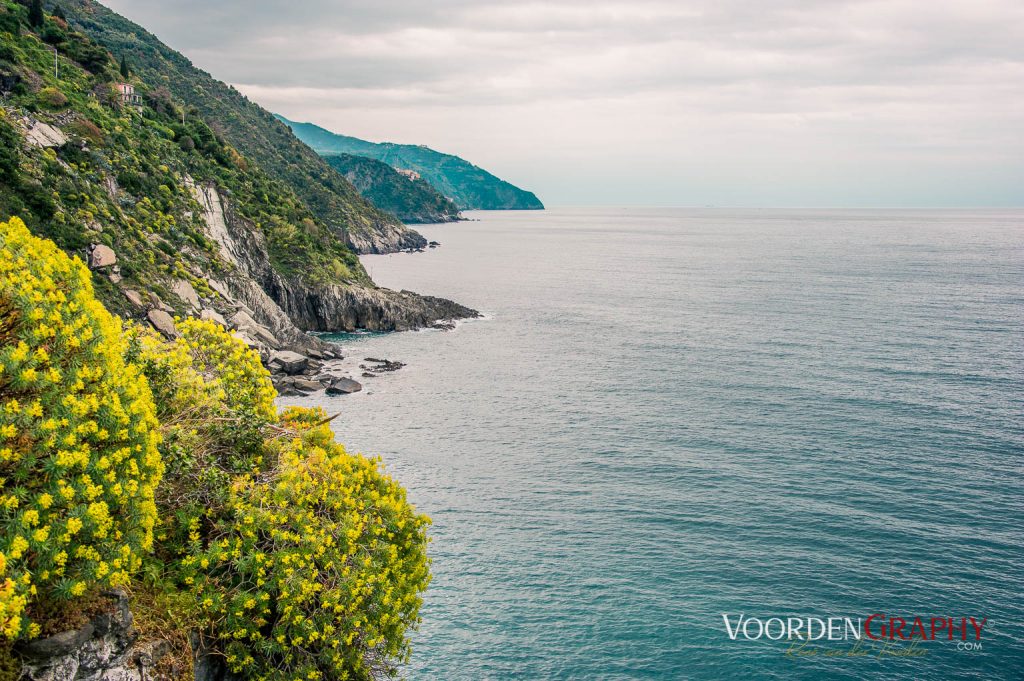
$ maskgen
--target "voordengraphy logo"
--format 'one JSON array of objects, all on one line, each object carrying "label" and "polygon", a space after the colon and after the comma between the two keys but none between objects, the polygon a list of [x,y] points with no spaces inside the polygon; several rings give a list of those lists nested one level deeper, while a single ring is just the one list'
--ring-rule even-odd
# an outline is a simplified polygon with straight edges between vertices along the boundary
[{"label": "voordengraphy logo", "polygon": [[[785,654],[794,656],[825,655],[862,656],[872,654],[872,649],[863,644],[881,644],[874,649],[881,655],[902,656],[919,656],[926,653],[916,644],[927,641],[957,641],[957,650],[978,651],[982,649],[982,636],[988,618],[975,616],[895,615],[876,613],[860,617],[838,616],[808,616],[804,617],[784,616],[750,617],[745,614],[733,615],[722,613],[725,631],[731,641],[756,640],[786,641],[791,644]],[[826,642],[854,642],[854,647],[847,650],[829,650],[809,644]]]}]

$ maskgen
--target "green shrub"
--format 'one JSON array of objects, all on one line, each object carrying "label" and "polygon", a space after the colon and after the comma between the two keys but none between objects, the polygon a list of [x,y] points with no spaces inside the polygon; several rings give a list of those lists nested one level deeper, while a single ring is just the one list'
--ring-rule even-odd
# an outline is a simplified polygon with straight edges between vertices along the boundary
[{"label": "green shrub", "polygon": [[0,224],[0,580],[0,629],[7,638],[36,635],[40,627],[30,621],[33,603],[68,601],[100,586],[121,586],[140,563],[140,556],[151,548],[156,514],[154,492],[164,470],[158,449],[158,426],[150,390],[137,368],[123,361],[126,345],[119,322],[94,297],[89,272],[79,260],[70,258],[51,242],[33,237],[19,219]]},{"label": "green shrub", "polygon": [[38,96],[40,103],[51,109],[59,109],[65,107],[69,101],[66,95],[58,89],[53,87],[46,87],[39,91]]}]

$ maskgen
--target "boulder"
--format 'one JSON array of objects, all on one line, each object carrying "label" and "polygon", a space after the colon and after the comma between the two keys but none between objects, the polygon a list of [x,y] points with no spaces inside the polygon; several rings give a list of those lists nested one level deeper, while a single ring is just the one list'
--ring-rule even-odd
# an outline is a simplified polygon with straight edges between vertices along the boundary
[{"label": "boulder", "polygon": [[226,328],[228,327],[228,323],[222,315],[213,309],[205,308],[200,313],[200,319],[215,322]]},{"label": "boulder", "polygon": [[307,357],[296,352],[288,350],[272,352],[268,363],[268,369],[273,373],[280,373],[292,376],[300,374],[309,368],[311,360]]},{"label": "boulder", "polygon": [[171,291],[189,306],[192,311],[199,311],[201,308],[200,298],[192,285],[187,281],[178,279],[174,281],[171,287]]},{"label": "boulder", "polygon": [[173,313],[174,311],[172,307],[164,302],[154,293],[150,291],[149,296],[151,304],[156,308],[164,311],[169,313]]},{"label": "boulder", "polygon": [[174,339],[180,337],[172,317],[166,311],[159,309],[152,309],[147,312],[147,318],[153,327],[168,339]]},{"label": "boulder", "polygon": [[98,269],[115,265],[117,261],[116,254],[112,248],[103,244],[93,244],[89,247],[88,262],[89,269]]},{"label": "boulder", "polygon": [[291,385],[297,390],[306,394],[318,391],[324,388],[323,384],[318,381],[303,377],[295,377],[291,379]]},{"label": "boulder", "polygon": [[355,380],[345,377],[334,377],[326,388],[327,395],[338,395],[355,393],[362,390],[362,385]]},{"label": "boulder", "polygon": [[134,290],[127,289],[122,292],[132,305],[141,309],[145,307],[145,303],[140,293]]},{"label": "boulder", "polygon": [[53,126],[40,122],[35,122],[27,131],[27,139],[29,143],[35,146],[46,148],[50,148],[61,147],[69,141],[67,136],[60,130]]}]

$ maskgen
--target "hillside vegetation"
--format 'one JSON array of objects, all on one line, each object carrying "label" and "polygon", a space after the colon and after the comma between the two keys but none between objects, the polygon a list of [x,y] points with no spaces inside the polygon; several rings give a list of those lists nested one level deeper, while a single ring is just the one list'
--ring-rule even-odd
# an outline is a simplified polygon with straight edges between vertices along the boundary
[{"label": "hillside vegetation", "polygon": [[387,164],[368,157],[342,154],[325,156],[325,160],[348,179],[362,196],[381,209],[396,216],[405,223],[435,223],[456,221],[459,217],[459,209],[451,200],[442,195],[421,177],[413,177],[399,172]]},{"label": "hillside vegetation", "polygon": [[390,215],[377,209],[357,193],[354,188],[271,114],[246,98],[236,90],[197,68],[185,57],[164,44],[143,28],[92,0],[67,0],[61,4],[71,24],[100,45],[127,59],[138,77],[152,88],[162,88],[208,123],[214,133],[262,168],[268,176],[291,187],[319,223],[339,235],[358,252],[387,252],[425,245],[425,240]]},{"label": "hillside vegetation", "polygon": [[388,143],[374,143],[335,133],[309,123],[296,123],[279,116],[294,132],[299,139],[322,155],[349,154],[377,159],[395,168],[416,171],[438,191],[455,202],[460,210],[543,209],[543,205],[533,193],[523,190],[456,156],[438,152],[424,146]]},{"label": "hillside vegetation", "polygon": [[[59,16],[46,15],[37,26],[29,25],[27,8],[10,0],[0,0],[0,140],[0,219],[19,214],[35,234],[49,238],[68,253],[93,254],[96,293],[110,310],[126,317],[160,316],[163,309],[181,314],[219,313],[228,318],[241,310],[274,333],[269,347],[308,343],[301,330],[413,329],[473,312],[445,300],[376,288],[345,239],[300,196],[302,170],[293,162],[298,187],[265,171],[262,165],[242,152],[198,107],[189,105],[124,54],[116,56]],[[302,149],[363,208],[369,206],[346,180],[266,113],[266,120],[283,135],[287,145]],[[376,231],[367,249],[426,245],[418,234],[410,243]],[[205,92],[225,87],[193,70],[192,91]],[[237,115],[263,115],[256,105],[245,104]],[[116,15],[97,9],[97,15],[114,24]],[[387,217],[388,225],[405,231],[396,218]],[[120,88],[134,88],[134,94],[122,94]],[[385,215],[373,207],[369,215]]]}]

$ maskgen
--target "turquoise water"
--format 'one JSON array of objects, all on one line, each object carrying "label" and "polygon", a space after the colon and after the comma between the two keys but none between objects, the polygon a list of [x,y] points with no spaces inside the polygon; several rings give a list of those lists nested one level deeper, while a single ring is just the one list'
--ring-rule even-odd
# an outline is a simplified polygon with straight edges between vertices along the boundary
[{"label": "turquoise water", "polygon": [[[381,284],[447,296],[488,313],[450,333],[424,332],[349,339],[350,354],[400,359],[410,365],[391,376],[366,380],[367,391],[350,397],[311,399],[341,413],[335,429],[349,448],[382,454],[422,510],[433,516],[434,573],[408,675],[412,679],[520,679],[931,678],[1012,679],[1024,677],[1024,482],[1024,212],[625,210],[559,210],[536,213],[477,213],[478,222],[422,228],[443,247],[423,254],[366,257],[365,263]],[[949,642],[928,642],[921,657],[793,658],[782,641],[730,641],[721,616],[865,616],[874,614],[987,617],[980,651],[961,651]]]}]

